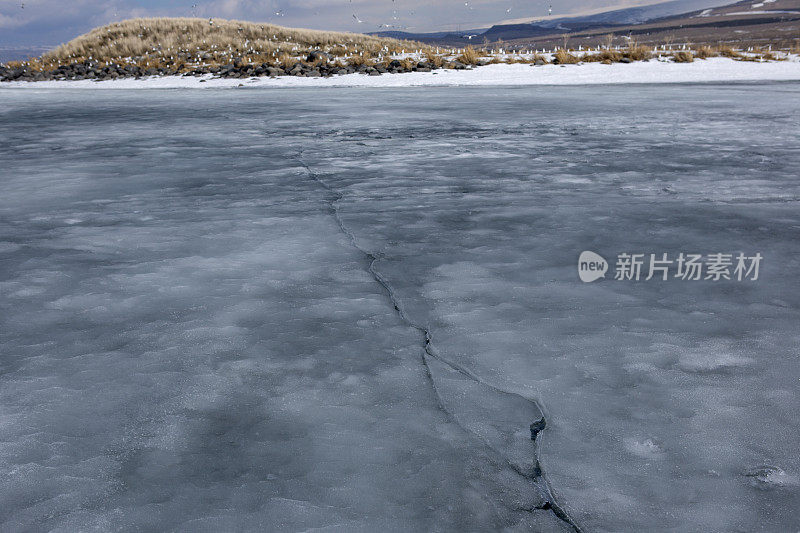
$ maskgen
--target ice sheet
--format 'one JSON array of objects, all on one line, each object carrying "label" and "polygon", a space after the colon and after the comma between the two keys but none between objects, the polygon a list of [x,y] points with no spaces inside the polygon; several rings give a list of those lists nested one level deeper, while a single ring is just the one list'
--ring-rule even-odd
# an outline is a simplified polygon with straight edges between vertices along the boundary
[{"label": "ice sheet", "polygon": [[[798,526],[798,292],[799,88],[791,83],[729,86],[382,89],[262,91],[0,91],[0,180],[0,292],[2,343],[0,366],[0,521],[6,529],[78,529],[415,530],[502,529],[565,530],[530,473],[536,453],[558,505],[585,530],[795,530]],[[758,283],[578,281],[576,257],[587,248],[608,256],[620,252],[760,252],[766,257]],[[370,271],[369,253],[377,258],[371,268],[391,288],[405,320]],[[548,424],[532,443],[528,425],[543,413]],[[410,320],[430,333],[432,360]]]}]

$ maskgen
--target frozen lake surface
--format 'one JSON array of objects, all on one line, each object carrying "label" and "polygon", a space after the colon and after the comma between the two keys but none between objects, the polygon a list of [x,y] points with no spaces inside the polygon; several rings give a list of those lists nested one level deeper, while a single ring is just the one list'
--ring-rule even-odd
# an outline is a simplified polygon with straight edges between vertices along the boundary
[{"label": "frozen lake surface", "polygon": [[[583,531],[794,531],[800,528],[800,290],[800,88],[799,84],[596,87],[93,91],[5,89],[0,94],[0,530],[139,530],[406,531],[496,530]],[[590,249],[613,261],[618,253],[762,253],[758,281],[613,280],[581,283],[576,258]],[[544,413],[547,425],[532,442],[529,426]]]}]

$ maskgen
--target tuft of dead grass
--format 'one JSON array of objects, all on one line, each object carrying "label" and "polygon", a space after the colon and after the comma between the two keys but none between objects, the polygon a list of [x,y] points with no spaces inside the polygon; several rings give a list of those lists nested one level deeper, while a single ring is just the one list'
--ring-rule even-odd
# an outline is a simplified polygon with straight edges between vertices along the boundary
[{"label": "tuft of dead grass", "polygon": [[364,65],[373,65],[374,61],[371,55],[367,52],[361,53],[348,58],[347,59],[347,63],[352,66],[357,67]]},{"label": "tuft of dead grass", "polygon": [[456,60],[467,65],[476,65],[479,61],[480,57],[478,53],[475,49],[469,46],[463,50],[461,55],[456,58]]},{"label": "tuft of dead grass", "polygon": [[716,57],[720,54],[709,46],[706,45],[696,48],[694,52],[695,57],[702,60],[706,59],[710,57]]},{"label": "tuft of dead grass", "polygon": [[294,64],[298,62],[298,58],[284,52],[279,56],[275,62],[276,65],[284,69],[291,68]]},{"label": "tuft of dead grass", "polygon": [[777,60],[776,56],[770,51],[768,51],[761,54],[761,59],[765,61],[773,61]]},{"label": "tuft of dead grass", "polygon": [[384,58],[381,64],[383,67],[388,68],[392,63],[396,61],[402,69],[407,70],[412,70],[418,63],[408,58],[395,60],[389,57],[386,58]]},{"label": "tuft of dead grass", "polygon": [[437,54],[432,51],[425,51],[426,62],[437,68],[442,68],[444,61],[441,55]]},{"label": "tuft of dead grass", "polygon": [[585,62],[598,62],[605,63],[618,62],[623,58],[622,53],[614,50],[607,49],[593,54],[587,54],[581,59]]},{"label": "tuft of dead grass", "polygon": [[548,58],[538,53],[534,54],[534,55],[532,59],[532,63],[541,62],[539,63],[544,63],[546,64],[550,62]]},{"label": "tuft of dead grass", "polygon": [[581,61],[577,56],[570,54],[565,48],[559,48],[555,53],[553,62],[557,64],[575,64]]},{"label": "tuft of dead grass", "polygon": [[645,60],[650,59],[651,55],[651,49],[643,45],[632,43],[627,49],[622,52],[624,57],[626,57],[633,61],[641,61]]},{"label": "tuft of dead grass", "polygon": [[690,63],[694,61],[694,55],[689,51],[677,51],[672,55],[672,60],[677,63]]},{"label": "tuft of dead grass", "polygon": [[718,55],[725,57],[734,59],[738,59],[742,57],[740,53],[729,46],[719,46],[716,50]]}]

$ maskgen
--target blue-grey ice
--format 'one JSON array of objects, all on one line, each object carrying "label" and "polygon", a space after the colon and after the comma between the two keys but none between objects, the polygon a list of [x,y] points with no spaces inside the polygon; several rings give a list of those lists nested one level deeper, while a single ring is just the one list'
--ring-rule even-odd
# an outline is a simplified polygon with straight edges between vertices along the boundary
[{"label": "blue-grey ice", "polygon": [[[800,528],[800,290],[800,86],[775,84],[519,88],[124,90],[1,90],[0,112],[0,531],[377,531],[574,531],[684,531],[793,531]],[[615,281],[612,275],[589,284],[577,278],[577,257],[587,249],[612,260],[617,253],[761,253],[764,258],[757,281]]]}]

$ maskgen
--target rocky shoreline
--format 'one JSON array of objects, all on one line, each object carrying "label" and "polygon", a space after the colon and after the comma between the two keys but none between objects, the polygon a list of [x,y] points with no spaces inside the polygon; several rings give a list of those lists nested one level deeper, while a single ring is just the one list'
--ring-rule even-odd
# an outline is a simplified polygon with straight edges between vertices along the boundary
[{"label": "rocky shoreline", "polygon": [[53,70],[35,70],[28,66],[11,67],[0,65],[0,81],[18,81],[95,80],[102,81],[123,78],[137,79],[154,76],[204,76],[211,75],[217,78],[242,78],[287,76],[306,77],[323,77],[359,73],[373,76],[411,72],[428,72],[439,69],[467,70],[473,67],[456,60],[445,62],[438,66],[424,60],[415,62],[392,60],[385,64],[344,65],[331,63],[326,59],[312,53],[305,61],[298,60],[291,66],[282,67],[269,63],[255,64],[238,61],[223,65],[203,65],[181,70],[167,67],[153,68],[144,68],[134,65],[102,64],[98,62],[88,61],[62,65]]},{"label": "rocky shoreline", "polygon": [[[378,76],[385,74],[420,73],[435,71],[462,71],[495,64],[523,64],[534,67],[549,65],[629,64],[634,63],[692,63],[695,57],[704,60],[725,54],[695,56],[689,51],[669,51],[671,55],[655,56],[649,52],[635,55],[630,52],[605,51],[575,55],[559,50],[554,53],[544,55],[536,54],[530,57],[499,57],[431,56],[409,55],[403,58],[387,58],[346,62],[325,52],[316,51],[281,62],[261,62],[242,57],[233,59],[230,63],[167,64],[154,67],[137,65],[134,61],[123,59],[105,62],[94,60],[76,61],[48,68],[29,63],[0,64],[0,82],[11,82],[140,80],[166,77],[201,78],[200,82],[228,79],[247,79],[288,77],[299,78],[328,78],[351,74]],[[725,57],[736,62],[786,62],[797,61],[788,55],[767,58],[736,53]]]}]

